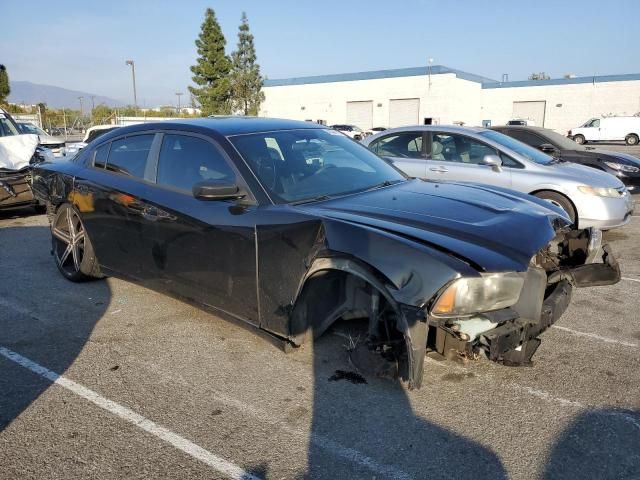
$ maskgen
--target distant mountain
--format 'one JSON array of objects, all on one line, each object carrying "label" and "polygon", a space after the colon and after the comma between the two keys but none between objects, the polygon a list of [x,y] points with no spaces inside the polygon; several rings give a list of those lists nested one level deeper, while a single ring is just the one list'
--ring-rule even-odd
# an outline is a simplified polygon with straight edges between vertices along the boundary
[{"label": "distant mountain", "polygon": [[51,108],[68,108],[79,109],[79,96],[85,97],[83,98],[85,112],[91,110],[91,97],[94,96],[94,103],[96,106],[102,103],[111,106],[124,106],[123,102],[115,99],[90,93],[72,90],[54,86],[37,84],[26,81],[10,81],[11,92],[7,100],[12,103],[36,104],[42,102]]}]

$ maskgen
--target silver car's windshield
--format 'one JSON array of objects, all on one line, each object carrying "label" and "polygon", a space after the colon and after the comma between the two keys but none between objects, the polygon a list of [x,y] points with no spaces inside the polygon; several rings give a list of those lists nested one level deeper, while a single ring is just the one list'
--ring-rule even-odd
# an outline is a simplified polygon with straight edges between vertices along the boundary
[{"label": "silver car's windshield", "polygon": [[487,130],[479,133],[480,135],[490,139],[499,144],[521,155],[529,160],[539,164],[546,165],[553,163],[555,159],[530,146],[504,134],[494,131]]},{"label": "silver car's windshield", "polygon": [[407,178],[386,162],[363,146],[337,131],[328,129],[300,129],[241,135],[230,137],[231,141],[246,161],[274,201],[278,203],[295,203],[358,192],[376,187],[403,181]]}]

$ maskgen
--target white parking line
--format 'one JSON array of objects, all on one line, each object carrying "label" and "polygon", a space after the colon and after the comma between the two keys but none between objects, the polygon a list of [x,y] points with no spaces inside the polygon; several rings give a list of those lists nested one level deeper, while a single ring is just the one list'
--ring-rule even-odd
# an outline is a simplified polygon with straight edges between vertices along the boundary
[{"label": "white parking line", "polygon": [[0,355],[42,377],[64,388],[145,431],[170,444],[179,450],[211,467],[221,473],[233,479],[244,480],[259,480],[259,478],[247,472],[240,467],[221,458],[181,436],[159,425],[124,406],[106,398],[91,390],[50,370],[27,358],[7,348],[0,346]]},{"label": "white parking line", "polygon": [[600,341],[606,343],[612,344],[616,344],[624,346],[637,348],[639,345],[635,343],[627,342],[606,337],[591,333],[583,332],[575,330],[569,328],[556,325],[553,325],[551,328],[563,331],[568,332],[575,335],[589,338]]},{"label": "white parking line", "polygon": [[[276,421],[271,421],[272,424],[292,435],[300,436],[302,442],[306,439],[317,447],[324,450],[333,455],[361,466],[376,474],[391,478],[403,480],[409,480],[414,478],[404,471],[393,466],[379,463],[372,458],[355,449],[342,445],[328,437],[319,434],[306,432],[291,428]],[[56,373],[49,370],[10,350],[0,346],[0,354],[34,372],[66,388],[66,384],[71,384],[101,398],[98,394]],[[264,422],[269,420],[273,415],[225,395],[217,391],[214,398]],[[36,313],[17,304],[0,299],[0,306],[12,309],[21,314],[36,318]],[[176,379],[175,375],[170,374],[164,370],[159,372],[155,365],[151,365],[156,373]],[[240,477],[232,477],[247,480],[257,478],[247,474]],[[189,442],[196,450],[201,448],[185,439],[176,436],[185,442]],[[121,407],[137,417],[144,418],[125,407]],[[137,422],[131,421],[142,429],[143,427]],[[109,400],[103,399],[115,405],[120,406]],[[25,364],[15,359],[23,359]],[[93,402],[92,398],[86,398]],[[209,453],[203,448],[203,452]],[[47,373],[42,375],[41,371]],[[32,365],[36,370],[31,369]],[[195,457],[203,461],[200,457]]]},{"label": "white parking line", "polygon": [[640,284],[640,279],[631,278],[627,277],[621,277],[622,280],[625,280],[635,282],[639,282]]}]

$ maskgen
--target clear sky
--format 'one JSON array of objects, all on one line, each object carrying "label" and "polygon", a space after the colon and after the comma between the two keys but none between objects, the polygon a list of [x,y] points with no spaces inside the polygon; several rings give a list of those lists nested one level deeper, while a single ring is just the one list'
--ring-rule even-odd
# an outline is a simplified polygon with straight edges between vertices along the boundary
[{"label": "clear sky", "polygon": [[640,73],[640,0],[513,0],[474,1],[470,0],[364,0],[360,1],[248,0],[221,1],[183,0],[114,0],[102,1],[0,0],[1,23],[0,62],[6,65],[12,80],[25,80],[104,95],[132,103],[130,69],[124,65],[127,58],[136,62],[139,104],[148,106],[175,101],[175,91],[185,92],[191,76],[189,69],[196,57],[194,42],[207,7],[214,9],[227,39],[229,52],[235,47],[237,30],[242,10],[247,12],[263,74],[272,79],[298,76],[408,67],[425,65],[430,56],[439,64],[498,79],[507,72],[511,81],[525,79],[532,72],[545,71],[555,78],[570,72],[577,75]]}]

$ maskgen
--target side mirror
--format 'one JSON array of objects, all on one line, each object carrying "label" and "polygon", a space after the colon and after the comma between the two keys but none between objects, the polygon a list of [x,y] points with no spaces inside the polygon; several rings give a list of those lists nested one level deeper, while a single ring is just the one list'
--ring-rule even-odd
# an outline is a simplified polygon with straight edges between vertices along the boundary
[{"label": "side mirror", "polygon": [[194,197],[200,200],[226,200],[243,198],[245,195],[241,193],[239,187],[235,184],[222,181],[208,181],[206,182],[201,182],[194,185],[192,191]]},{"label": "side mirror", "polygon": [[557,150],[553,145],[546,143],[538,146],[538,149],[545,153],[549,154],[553,154],[557,152]]},{"label": "side mirror", "polygon": [[502,161],[498,155],[493,154],[489,154],[484,156],[482,161],[481,164],[486,166],[490,166],[494,171],[500,171],[502,166]]}]

